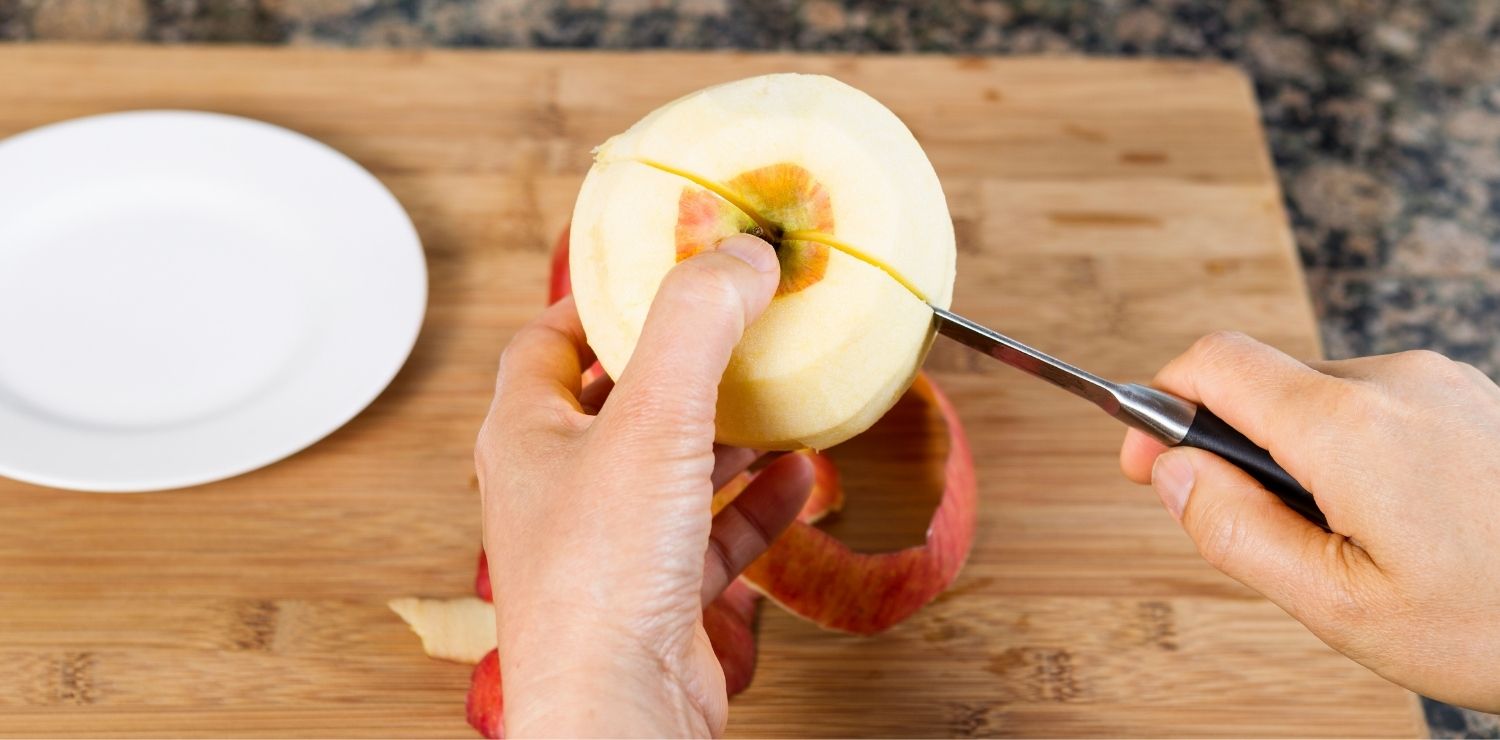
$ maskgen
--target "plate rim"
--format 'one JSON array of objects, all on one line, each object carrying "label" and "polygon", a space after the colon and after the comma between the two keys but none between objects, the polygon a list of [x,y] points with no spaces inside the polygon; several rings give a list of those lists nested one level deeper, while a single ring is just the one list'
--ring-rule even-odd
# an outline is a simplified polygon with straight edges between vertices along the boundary
[{"label": "plate rim", "polygon": [[398,359],[392,366],[373,376],[381,380],[346,413],[331,415],[331,422],[308,426],[319,431],[297,436],[285,444],[267,446],[274,451],[252,457],[246,462],[211,474],[165,475],[126,482],[109,482],[97,477],[72,477],[27,471],[7,461],[0,452],[0,477],[57,491],[112,494],[129,494],[180,491],[238,477],[283,461],[317,444],[349,424],[383,395],[410,361],[425,322],[430,298],[430,273],[421,236],[404,205],[380,178],[346,153],[314,137],[291,128],[255,118],[215,111],[180,108],[141,108],[99,113],[46,123],[0,138],[0,154],[35,138],[86,125],[107,125],[115,120],[153,118],[196,121],[195,125],[226,125],[248,127],[273,138],[290,138],[330,156],[353,176],[367,179],[391,206],[402,230],[398,237],[416,250],[415,295],[417,309],[400,337]]}]

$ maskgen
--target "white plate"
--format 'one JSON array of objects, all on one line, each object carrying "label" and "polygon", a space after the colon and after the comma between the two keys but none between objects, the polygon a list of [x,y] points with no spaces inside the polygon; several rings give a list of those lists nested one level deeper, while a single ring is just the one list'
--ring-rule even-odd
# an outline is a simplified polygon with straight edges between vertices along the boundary
[{"label": "white plate", "polygon": [[225,478],[269,464],[312,444],[347,422],[384,390],[411,351],[424,315],[427,278],[419,239],[405,211],[379,181],[347,157],[305,136],[258,121],[202,112],[143,111],[97,116],[46,126],[0,142],[0,474],[48,486],[94,491],[128,492],[177,488]]}]

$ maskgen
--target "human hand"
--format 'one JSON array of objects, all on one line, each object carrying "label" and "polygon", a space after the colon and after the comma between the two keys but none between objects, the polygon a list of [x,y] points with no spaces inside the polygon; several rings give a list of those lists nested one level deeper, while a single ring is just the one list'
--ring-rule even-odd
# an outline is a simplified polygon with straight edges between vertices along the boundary
[{"label": "human hand", "polygon": [[516,334],[501,359],[495,398],[478,440],[476,456],[484,513],[484,532],[496,607],[507,735],[704,735],[720,733],[728,716],[723,674],[703,628],[701,610],[795,518],[812,484],[812,469],[801,456],[787,455],[774,461],[719,515],[710,519],[711,494],[759,456],[752,450],[714,447],[716,388],[742,332],[767,307],[779,280],[778,259],[768,244],[751,236],[738,236],[677,265],[662,282],[629,365],[612,390],[608,379],[581,388],[580,373],[593,362],[572,298],[562,300]]},{"label": "human hand", "polygon": [[1331,646],[1392,681],[1439,700],[1489,711],[1500,711],[1500,588],[1500,388],[1475,368],[1423,351],[1307,365],[1241,334],[1208,335],[1158,373],[1156,386],[1202,403],[1263,448],[1314,495],[1335,534],[1327,533],[1298,516],[1243,472],[1210,453],[1190,448],[1167,449],[1137,431],[1128,432],[1121,454],[1122,469],[1135,482],[1150,482],[1209,563],[1275,602]]}]

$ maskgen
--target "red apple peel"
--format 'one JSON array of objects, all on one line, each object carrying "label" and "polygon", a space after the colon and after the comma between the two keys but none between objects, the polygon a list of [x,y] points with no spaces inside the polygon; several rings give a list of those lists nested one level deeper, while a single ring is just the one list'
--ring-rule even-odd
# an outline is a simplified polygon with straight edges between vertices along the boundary
[{"label": "red apple peel", "polygon": [[888,553],[857,554],[841,541],[805,522],[794,522],[760,559],[747,568],[742,578],[782,607],[825,628],[864,635],[881,632],[904,620],[951,585],[967,556],[974,538],[977,503],[977,490],[970,446],[952,405],[926,376],[921,374],[909,392],[937,409],[946,424],[949,440],[942,497],[922,545]]},{"label": "red apple peel", "polygon": [[475,667],[471,675],[471,683],[466,699],[466,715],[468,723],[487,738],[503,738],[503,697],[498,657],[498,652],[491,650]]}]

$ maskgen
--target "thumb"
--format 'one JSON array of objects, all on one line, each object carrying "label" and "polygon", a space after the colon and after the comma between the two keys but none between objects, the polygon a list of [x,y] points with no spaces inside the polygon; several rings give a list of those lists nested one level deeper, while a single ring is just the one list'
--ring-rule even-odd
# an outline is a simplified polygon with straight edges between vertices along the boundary
[{"label": "thumb", "polygon": [[722,240],[714,250],[698,254],[675,265],[659,285],[635,348],[606,406],[625,407],[626,424],[671,424],[683,433],[682,425],[713,422],[717,388],[734,349],[746,329],[767,308],[779,282],[779,262],[771,246],[757,237],[741,234]]},{"label": "thumb", "polygon": [[1370,561],[1364,551],[1340,535],[1326,533],[1290,509],[1245,472],[1210,452],[1178,446],[1159,454],[1152,469],[1151,482],[1167,509],[1178,519],[1205,560],[1221,571],[1262,594],[1302,621],[1316,620],[1347,602],[1346,586],[1352,581],[1345,569]]}]

